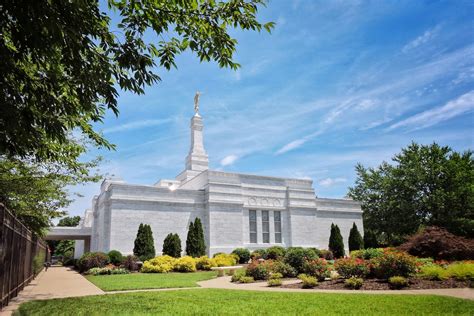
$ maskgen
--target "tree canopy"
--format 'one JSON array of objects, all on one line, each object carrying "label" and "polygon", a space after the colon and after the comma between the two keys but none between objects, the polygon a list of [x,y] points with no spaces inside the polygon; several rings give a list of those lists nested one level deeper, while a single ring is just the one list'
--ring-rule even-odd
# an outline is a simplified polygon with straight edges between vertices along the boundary
[{"label": "tree canopy", "polygon": [[[102,10],[98,0],[82,1],[36,1],[19,0],[3,2],[0,6],[0,73],[0,155],[58,160],[69,159],[70,152],[60,148],[70,143],[70,132],[74,130],[83,134],[97,146],[109,148],[113,147],[105,138],[93,129],[93,123],[102,121],[107,110],[119,114],[117,100],[119,89],[140,94],[144,93],[144,88],[161,80],[156,70],[176,68],[175,57],[186,50],[191,50],[202,61],[214,61],[221,67],[239,68],[239,64],[232,59],[238,42],[228,34],[230,29],[239,28],[245,30],[271,30],[273,23],[261,24],[256,17],[259,7],[266,4],[266,0],[240,0],[224,1],[192,0],[188,1],[176,0],[159,1],[149,0],[130,1],[122,0],[107,0],[108,10]],[[111,15],[118,16],[118,23],[113,22]]]},{"label": "tree canopy", "polygon": [[8,158],[0,156],[0,201],[20,219],[30,230],[39,235],[45,234],[45,228],[51,225],[51,219],[66,215],[64,209],[71,201],[71,197],[67,187],[73,185],[90,181],[99,181],[99,175],[89,170],[97,166],[98,160],[84,163],[76,162],[77,168],[72,168],[60,163],[41,163],[31,159],[22,159]]},{"label": "tree canopy", "polygon": [[420,145],[413,143],[392,158],[393,164],[385,162],[375,168],[366,168],[359,164],[356,166],[357,178],[354,187],[350,188],[349,194],[353,199],[361,201],[363,210],[364,228],[376,234],[380,242],[390,245],[399,244],[422,227],[431,225],[443,227],[455,234],[474,237],[474,162],[471,150],[462,153],[454,151],[449,147],[436,144],[426,145]]}]

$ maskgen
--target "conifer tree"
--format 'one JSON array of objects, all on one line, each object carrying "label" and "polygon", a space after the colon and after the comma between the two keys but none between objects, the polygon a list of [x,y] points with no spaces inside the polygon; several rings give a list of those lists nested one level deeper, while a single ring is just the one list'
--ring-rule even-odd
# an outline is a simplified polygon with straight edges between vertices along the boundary
[{"label": "conifer tree", "polygon": [[138,230],[136,240],[135,238],[133,253],[143,261],[148,260],[155,257],[154,239],[153,238],[152,231],[150,225],[148,225],[141,223]]},{"label": "conifer tree", "polygon": [[196,236],[194,227],[194,223],[191,221],[189,225],[186,242],[186,254],[193,257],[196,257]]},{"label": "conifer tree", "polygon": [[379,245],[377,237],[373,230],[366,230],[364,233],[364,247],[367,248],[375,248],[379,247]]},{"label": "conifer tree", "polygon": [[181,242],[180,238],[178,234],[169,233],[166,237],[163,243],[163,255],[168,255],[173,257],[178,258],[181,256]]},{"label": "conifer tree", "polygon": [[196,257],[204,256],[206,252],[206,248],[205,244],[204,235],[202,224],[200,219],[196,217],[194,224],[194,228],[195,232],[194,234],[196,241],[196,246],[195,251],[196,249]]},{"label": "conifer tree", "polygon": [[331,230],[328,249],[332,251],[335,258],[339,258],[344,257],[345,254],[344,247],[343,239],[338,226],[333,224],[331,224]]},{"label": "conifer tree", "polygon": [[349,251],[357,250],[365,248],[364,247],[364,242],[362,237],[354,221],[352,229],[351,227],[348,241],[349,245]]}]

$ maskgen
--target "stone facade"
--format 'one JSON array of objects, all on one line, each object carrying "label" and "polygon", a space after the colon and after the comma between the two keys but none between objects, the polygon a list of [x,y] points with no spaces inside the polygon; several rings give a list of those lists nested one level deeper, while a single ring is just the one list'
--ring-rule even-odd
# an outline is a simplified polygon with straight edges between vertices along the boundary
[{"label": "stone facade", "polygon": [[[185,249],[185,242],[189,223],[199,216],[203,225],[208,256],[218,252],[229,252],[238,247],[256,249],[279,245],[286,247],[295,246],[327,248],[331,223],[339,224],[346,246],[350,229],[354,221],[363,232],[362,213],[359,202],[348,199],[326,199],[316,197],[311,180],[272,177],[208,170],[208,157],[203,146],[203,120],[197,112],[191,121],[191,149],[185,161],[185,170],[172,180],[161,180],[152,186],[128,184],[119,179],[107,179],[102,183],[100,194],[93,199],[91,210],[86,211],[86,217],[80,227],[91,227],[90,250],[107,252],[114,249],[131,255],[139,224],[143,223],[151,225],[157,254],[161,252],[163,240],[168,233],[178,233]],[[80,255],[82,249],[78,249],[75,256]],[[76,248],[83,246],[79,241]]]}]

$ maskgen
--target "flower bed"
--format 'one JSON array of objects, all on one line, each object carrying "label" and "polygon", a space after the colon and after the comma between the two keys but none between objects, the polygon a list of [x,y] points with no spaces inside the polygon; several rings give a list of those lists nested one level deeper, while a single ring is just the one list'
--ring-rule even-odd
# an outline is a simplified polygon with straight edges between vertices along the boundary
[{"label": "flower bed", "polygon": [[[321,253],[321,251],[308,250],[301,248],[292,248],[287,251],[285,256],[271,260],[257,259],[256,255],[242,275],[250,277],[257,282],[267,280],[286,278],[294,278],[298,275],[301,282],[280,285],[286,288],[302,288],[341,289],[346,288],[368,290],[425,289],[474,287],[474,261],[454,262],[436,262],[429,258],[417,258],[395,248],[375,249],[370,249],[353,252],[354,256],[328,261],[322,258],[314,258],[315,253]],[[268,286],[280,286],[278,281],[270,281]],[[237,275],[232,281],[239,282]]]},{"label": "flower bed", "polygon": [[[400,288],[400,290],[436,289],[457,288],[466,288],[470,286],[470,282],[466,280],[462,281],[451,278],[451,279],[440,281],[435,281],[418,278],[409,278],[407,287]],[[387,281],[383,279],[365,279],[360,289],[358,290],[394,290]],[[334,290],[341,290],[348,289],[345,285],[345,279],[338,279],[336,280],[331,280],[319,282],[316,289]],[[281,288],[299,289],[303,288],[303,283],[292,284],[282,285]]]}]

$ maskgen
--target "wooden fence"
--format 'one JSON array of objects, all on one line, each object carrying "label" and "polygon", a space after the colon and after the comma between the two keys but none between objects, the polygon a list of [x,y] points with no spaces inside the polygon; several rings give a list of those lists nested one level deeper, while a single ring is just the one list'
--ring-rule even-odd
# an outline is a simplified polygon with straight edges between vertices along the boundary
[{"label": "wooden fence", "polygon": [[9,303],[12,298],[16,297],[21,290],[41,271],[48,256],[48,249],[46,243],[42,240],[36,237],[11,213],[0,202],[0,291],[1,297],[0,306],[0,310]]}]

